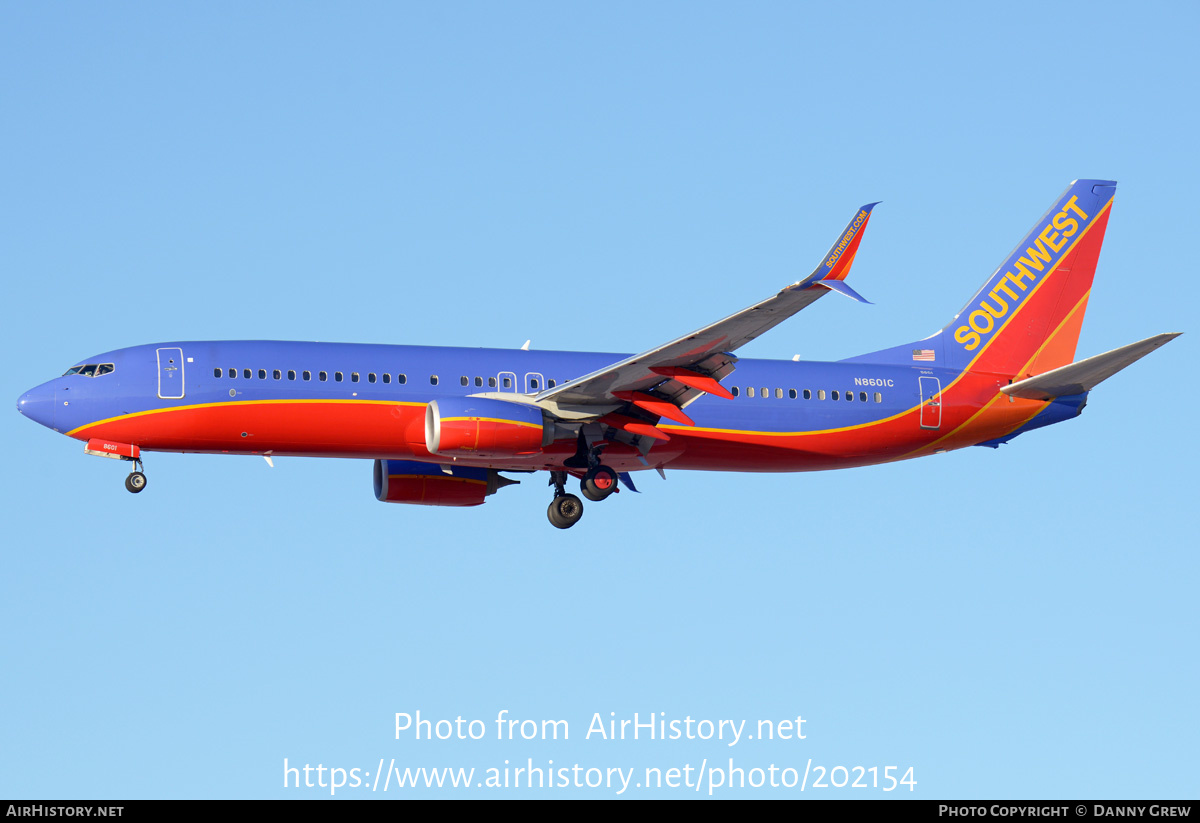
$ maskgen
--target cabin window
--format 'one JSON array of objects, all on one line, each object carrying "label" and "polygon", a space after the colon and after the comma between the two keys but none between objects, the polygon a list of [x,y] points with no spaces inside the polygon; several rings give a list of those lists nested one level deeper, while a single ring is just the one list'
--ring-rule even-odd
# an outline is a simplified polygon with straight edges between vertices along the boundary
[{"label": "cabin window", "polygon": [[337,371],[334,376],[336,382],[343,382],[343,372]]},{"label": "cabin window", "polygon": [[227,369],[227,377],[232,379],[236,378],[237,374],[236,370],[232,368]]},{"label": "cabin window", "polygon": [[509,377],[504,377],[502,383],[504,389],[508,389],[512,388],[512,379]]},{"label": "cabin window", "polygon": [[831,395],[832,399],[832,400],[836,401],[840,399],[839,391],[835,390],[833,390]]},{"label": "cabin window", "polygon": [[537,390],[539,387],[538,380],[534,379],[530,379],[530,388],[533,390]]},{"label": "cabin window", "polygon": [[469,380],[468,376],[460,376],[460,385],[464,387],[469,386]]},{"label": "cabin window", "polygon": [[391,380],[391,375],[388,373],[382,373],[382,382],[385,384],[390,384]]},{"label": "cabin window", "polygon": [[406,384],[407,379],[405,374],[401,373],[397,373],[397,384]]},{"label": "cabin window", "polygon": [[877,404],[882,402],[882,394],[879,392],[875,392],[874,395],[874,400]]},{"label": "cabin window", "polygon": [[739,391],[739,387],[735,386],[731,388],[731,394],[736,398],[738,397],[740,393]]},{"label": "cabin window", "polygon": [[[819,400],[826,400],[826,394],[825,390],[818,390],[817,395]],[[835,397],[834,399],[836,399],[836,395]]]},{"label": "cabin window", "polygon": [[311,372],[308,370],[304,370],[302,373],[302,379],[305,381],[311,381]]},{"label": "cabin window", "polygon": [[429,379],[431,385],[438,385],[438,379],[439,379],[437,375],[431,375]]},{"label": "cabin window", "polygon": [[859,398],[860,402],[867,402],[867,393],[865,392],[860,392],[859,394]]},{"label": "cabin window", "polygon": [[376,373],[368,373],[368,382],[374,384],[377,380]]},{"label": "cabin window", "polygon": [[810,400],[812,397],[812,391],[806,388],[803,392],[803,398],[806,400]]},{"label": "cabin window", "polygon": [[845,392],[845,397],[848,402],[852,402],[854,399],[854,392],[850,391]]},{"label": "cabin window", "polygon": [[549,388],[554,388],[556,385],[556,381],[553,379],[549,379],[551,380],[548,380],[547,384]]},{"label": "cabin window", "polygon": [[318,373],[318,378],[320,382],[326,382],[328,379],[328,375],[326,371],[322,371]]},{"label": "cabin window", "polygon": [[756,391],[754,387],[746,387],[747,397],[752,398],[756,397]]},{"label": "cabin window", "polygon": [[265,380],[267,376],[267,373],[265,369],[258,369],[258,379]]},{"label": "cabin window", "polygon": [[360,381],[360,374],[356,372],[351,374],[351,382],[356,383]]},{"label": "cabin window", "polygon": [[488,384],[489,388],[495,388],[497,384],[495,377],[488,377]]},{"label": "cabin window", "polygon": [[798,395],[796,389],[792,388],[789,391],[789,399],[797,399]]},{"label": "cabin window", "polygon": [[[223,371],[220,367],[214,369],[214,377],[218,378],[222,377]],[[67,373],[69,374],[76,372],[73,370]]]},{"label": "cabin window", "polygon": [[761,389],[761,397],[765,398],[769,398],[770,395],[769,390],[766,386]]},{"label": "cabin window", "polygon": [[252,370],[247,368],[243,370],[243,375],[244,379],[251,379],[252,375]]},{"label": "cabin window", "polygon": [[290,381],[296,380],[297,374],[295,370],[288,370],[287,376]]},{"label": "cabin window", "polygon": [[775,388],[775,396],[778,400],[783,398],[783,388]]},{"label": "cabin window", "polygon": [[474,379],[474,383],[475,387],[482,387],[483,383],[482,377],[476,376]]},{"label": "cabin window", "polygon": [[282,374],[280,370],[276,369],[272,372],[273,379],[278,380],[282,379]]}]

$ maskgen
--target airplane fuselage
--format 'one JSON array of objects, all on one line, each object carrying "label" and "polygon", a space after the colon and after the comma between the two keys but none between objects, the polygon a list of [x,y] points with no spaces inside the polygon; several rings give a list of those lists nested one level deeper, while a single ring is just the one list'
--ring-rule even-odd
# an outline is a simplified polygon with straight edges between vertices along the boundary
[{"label": "airplane fuselage", "polygon": [[[166,342],[122,349],[88,358],[84,364],[112,364],[112,371],[94,376],[68,374],[41,385],[21,399],[25,415],[81,441],[97,438],[134,444],[144,451],[283,455],[440,461],[426,449],[425,414],[430,400],[485,394],[517,401],[623,358],[621,354],[382,345],[260,341]],[[605,461],[622,472],[662,466],[694,470],[807,471],[885,462],[992,440],[1023,426],[1048,404],[1003,397],[997,391],[1012,375],[963,374],[935,366],[741,359],[725,385],[737,395],[731,400],[705,394],[684,408],[694,427],[664,420],[658,425],[671,439],[655,443],[645,455],[629,444],[611,443]],[[533,455],[500,460],[457,458],[455,463],[501,469],[558,469],[575,451],[575,441],[563,438]]]}]

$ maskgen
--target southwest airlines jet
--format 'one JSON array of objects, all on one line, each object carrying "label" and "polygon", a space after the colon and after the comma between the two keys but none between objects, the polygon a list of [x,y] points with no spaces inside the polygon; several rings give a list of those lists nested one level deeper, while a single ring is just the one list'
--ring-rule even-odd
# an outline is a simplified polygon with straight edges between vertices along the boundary
[{"label": "southwest airlines jet", "polygon": [[1078,416],[1094,386],[1178,335],[1163,334],[1076,362],[1074,357],[1116,186],[1113,181],[1079,180],[1071,184],[970,301],[944,328],[930,337],[836,362],[741,360],[733,352],[832,291],[863,301],[846,281],[875,203],[860,208],[811,275],[744,310],[638,355],[270,341],[170,342],[124,348],[88,358],[18,399],[21,414],[85,444],[85,453],[131,461],[128,491],[144,490],[143,451],[260,455],[374,459],[374,492],[379,501],[440,506],[474,506],[514,480],[500,474],[547,471],[554,494],[547,513],[554,527],[569,528],[583,516],[582,500],[566,490],[571,477],[590,501],[602,501],[622,487],[636,492],[631,473],[651,469],[764,472],[814,471],[889,462],[975,445],[996,447],[1023,433]]}]

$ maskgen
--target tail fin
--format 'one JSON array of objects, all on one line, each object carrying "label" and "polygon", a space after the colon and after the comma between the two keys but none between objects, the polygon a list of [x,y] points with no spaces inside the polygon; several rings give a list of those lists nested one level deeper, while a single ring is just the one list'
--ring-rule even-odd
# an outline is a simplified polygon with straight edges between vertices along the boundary
[{"label": "tail fin", "polygon": [[1115,181],[1077,180],[1064,192],[981,289],[943,330],[946,363],[949,367],[1014,375],[1019,378],[1044,372],[1072,363],[1116,187]]},{"label": "tail fin", "polygon": [[1064,192],[978,292],[944,329],[930,338],[852,360],[888,361],[905,360],[910,349],[912,360],[932,361],[954,369],[1000,373],[1020,379],[1072,363],[1115,190],[1115,181],[1076,180]]}]

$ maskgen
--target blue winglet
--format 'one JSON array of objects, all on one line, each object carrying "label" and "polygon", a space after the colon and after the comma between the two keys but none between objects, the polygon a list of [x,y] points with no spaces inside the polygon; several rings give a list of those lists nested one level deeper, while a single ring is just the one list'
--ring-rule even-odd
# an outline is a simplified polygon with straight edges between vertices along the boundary
[{"label": "blue winglet", "polygon": [[865,304],[872,305],[871,301],[867,300],[858,293],[842,280],[825,279],[816,281],[815,285],[820,285],[843,294],[857,301]]}]

